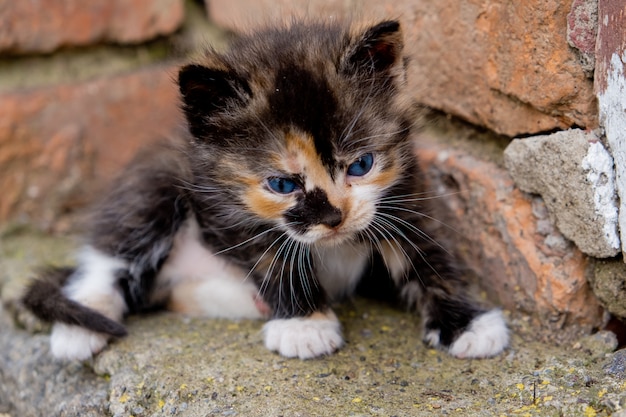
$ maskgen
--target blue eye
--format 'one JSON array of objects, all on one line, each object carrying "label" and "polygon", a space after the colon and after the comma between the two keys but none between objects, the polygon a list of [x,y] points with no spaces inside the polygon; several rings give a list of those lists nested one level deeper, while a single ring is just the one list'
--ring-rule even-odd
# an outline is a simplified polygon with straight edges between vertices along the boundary
[{"label": "blue eye", "polygon": [[270,189],[278,193],[283,194],[289,194],[295,191],[299,187],[295,181],[285,178],[279,177],[268,178],[267,183]]},{"label": "blue eye", "polygon": [[362,176],[368,173],[371,169],[373,164],[374,159],[372,153],[366,153],[360,157],[354,162],[348,166],[347,173],[348,175],[357,177]]}]

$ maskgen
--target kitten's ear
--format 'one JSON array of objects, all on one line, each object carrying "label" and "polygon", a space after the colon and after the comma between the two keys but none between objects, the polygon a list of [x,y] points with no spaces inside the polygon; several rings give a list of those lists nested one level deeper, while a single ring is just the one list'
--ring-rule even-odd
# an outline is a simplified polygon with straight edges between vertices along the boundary
[{"label": "kitten's ear", "polygon": [[232,71],[206,67],[201,65],[193,64],[183,67],[179,72],[178,79],[179,87],[183,100],[183,109],[190,125],[191,133],[198,138],[206,135],[208,127],[206,118],[218,111],[226,109],[230,104],[242,104],[252,95],[247,82]]},{"label": "kitten's ear", "polygon": [[391,20],[382,22],[369,28],[358,37],[349,48],[343,64],[343,68],[347,73],[364,72],[368,73],[375,72],[382,72],[388,70],[401,60],[401,56],[403,47],[403,38],[400,23],[396,20]]}]

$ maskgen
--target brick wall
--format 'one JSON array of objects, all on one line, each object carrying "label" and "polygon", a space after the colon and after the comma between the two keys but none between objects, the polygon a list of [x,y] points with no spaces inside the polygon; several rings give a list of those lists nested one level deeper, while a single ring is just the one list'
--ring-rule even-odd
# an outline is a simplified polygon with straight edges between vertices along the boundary
[{"label": "brick wall", "polygon": [[92,0],[85,2],[69,0],[49,0],[43,8],[30,1],[4,2],[0,9],[0,191],[0,224],[29,223],[43,229],[66,227],[63,215],[83,206],[129,159],[139,147],[159,138],[173,136],[182,121],[178,109],[176,88],[172,81],[185,46],[183,40],[192,13],[204,16],[203,7],[185,11],[184,0]]},{"label": "brick wall", "polygon": [[[212,0],[207,3],[208,14],[217,25],[235,32],[293,15],[370,20],[400,17],[411,61],[409,79],[416,100],[438,112],[418,138],[418,153],[432,187],[449,197],[441,200],[441,216],[456,232],[453,243],[481,279],[487,296],[514,312],[526,312],[543,333],[561,341],[605,324],[607,310],[622,318],[626,315],[625,270],[621,257],[626,211],[619,206],[626,171],[623,120],[624,44],[624,2],[618,0],[466,1],[366,0],[358,1]],[[202,21],[200,31],[206,30],[205,13],[196,2],[177,0],[96,0],[92,1],[50,0],[42,10],[25,1],[7,2],[0,12],[0,224],[27,223],[49,231],[67,228],[66,214],[76,213],[141,146],[163,137],[175,136],[181,123],[173,77],[182,56],[205,36],[190,29]]]}]

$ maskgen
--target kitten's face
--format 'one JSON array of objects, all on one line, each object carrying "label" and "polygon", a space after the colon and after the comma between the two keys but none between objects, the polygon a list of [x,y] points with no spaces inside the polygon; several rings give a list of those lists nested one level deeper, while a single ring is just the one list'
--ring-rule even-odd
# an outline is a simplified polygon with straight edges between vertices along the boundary
[{"label": "kitten's face", "polygon": [[331,245],[352,239],[371,225],[379,198],[399,180],[401,172],[391,153],[367,146],[359,147],[344,152],[334,151],[334,162],[331,166],[322,163],[311,136],[303,132],[290,131],[284,133],[282,147],[269,158],[271,164],[262,176],[252,174],[242,178],[245,188],[243,200],[248,209],[257,216],[271,221],[278,225],[293,238],[301,242]]},{"label": "kitten's face", "polygon": [[180,83],[191,131],[197,139],[197,161],[212,160],[212,175],[224,189],[234,190],[243,208],[241,215],[268,223],[297,241],[309,244],[334,245],[353,239],[372,228],[381,227],[375,220],[378,205],[387,191],[402,180],[404,166],[411,154],[408,139],[410,120],[407,102],[399,99],[399,86],[403,83],[402,43],[398,22],[385,22],[354,34],[337,27],[319,25],[299,26],[269,32],[257,38],[242,38],[227,55],[209,54],[207,66],[191,65],[181,70]]}]

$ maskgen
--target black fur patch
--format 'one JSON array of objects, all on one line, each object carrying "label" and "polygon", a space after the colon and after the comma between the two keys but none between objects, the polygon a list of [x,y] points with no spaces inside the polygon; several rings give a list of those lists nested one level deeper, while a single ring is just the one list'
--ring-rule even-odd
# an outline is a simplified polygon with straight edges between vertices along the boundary
[{"label": "black fur patch", "polygon": [[217,112],[227,109],[233,103],[238,105],[243,103],[244,98],[252,96],[248,83],[232,71],[217,70],[199,65],[189,65],[182,68],[179,73],[179,88],[184,100],[183,109],[189,122],[190,131],[195,137],[204,138],[214,131],[207,122],[207,118]]},{"label": "black fur patch", "polygon": [[288,221],[296,221],[295,229],[304,232],[311,226],[319,224],[327,225],[334,228],[342,222],[342,215],[341,210],[331,204],[328,200],[326,192],[320,188],[316,188],[311,191],[304,193],[299,199],[297,205],[287,212],[285,216]]},{"label": "black fur patch", "polygon": [[348,59],[349,67],[350,68],[367,72],[381,72],[391,67],[400,57],[402,45],[398,40],[400,29],[399,21],[384,21],[369,29],[364,35],[362,39]]},{"label": "black fur patch", "polygon": [[323,164],[329,168],[329,172],[332,176],[335,164],[333,140],[335,133],[335,116],[337,112],[337,102],[332,89],[324,78],[318,77],[310,71],[300,67],[296,64],[282,66],[277,72],[274,91],[268,97],[271,115],[286,126],[295,126],[312,135],[315,147]]},{"label": "black fur patch", "polygon": [[56,321],[72,325],[77,325],[101,333],[105,333],[117,337],[124,337],[127,333],[125,327],[121,324],[109,318],[94,310],[66,298],[61,289],[75,270],[71,268],[54,268],[46,270],[35,280],[30,284],[22,298],[23,304],[40,319],[47,322],[52,322]]},{"label": "black fur patch", "polygon": [[157,272],[165,261],[173,244],[173,239],[178,229],[188,216],[189,203],[185,195],[185,190],[181,182],[187,174],[184,169],[183,155],[175,148],[157,146],[137,157],[122,177],[115,182],[109,195],[97,206],[93,216],[90,233],[90,244],[102,252],[127,261],[130,269],[123,271],[119,271],[118,282],[125,298],[130,312],[138,312],[150,308],[149,302]]},{"label": "black fur patch", "polygon": [[398,288],[391,277],[384,263],[382,256],[376,251],[371,258],[370,263],[356,289],[357,294],[368,298],[391,303],[396,303],[399,299],[399,292]]}]

